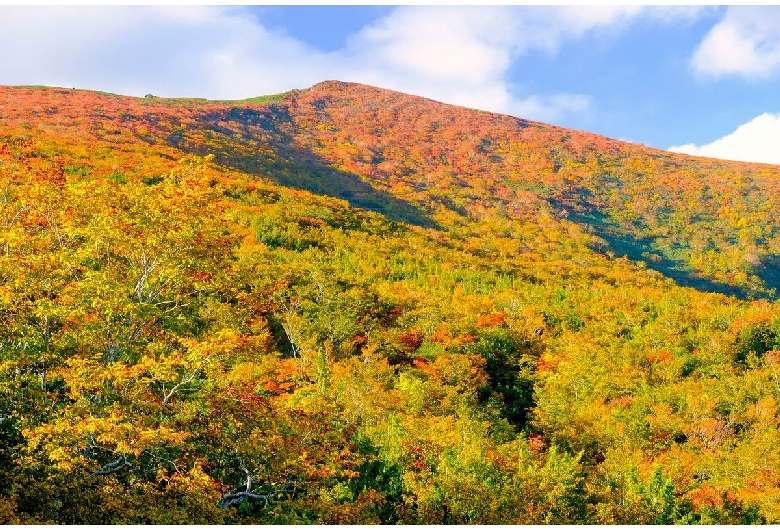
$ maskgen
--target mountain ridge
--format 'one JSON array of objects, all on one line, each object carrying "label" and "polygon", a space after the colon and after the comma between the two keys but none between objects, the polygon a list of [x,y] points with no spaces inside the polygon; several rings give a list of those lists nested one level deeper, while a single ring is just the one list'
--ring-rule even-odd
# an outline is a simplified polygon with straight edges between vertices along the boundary
[{"label": "mountain ridge", "polygon": [[454,108],[518,120],[520,124],[535,124],[564,132],[585,133],[597,138],[650,150],[676,157],[717,161],[738,165],[763,166],[775,167],[779,165],[760,162],[749,162],[715,158],[702,155],[692,155],[670,151],[638,142],[613,138],[606,135],[581,129],[574,129],[493,111],[481,110],[476,108],[444,102],[430,98],[396,90],[377,87],[361,83],[336,80],[324,80],[307,88],[295,89],[275,94],[248,97],[243,99],[227,100],[208,99],[194,96],[168,97],[149,94],[145,96],[132,96],[97,90],[82,88],[72,88],[43,85],[0,85],[1,89],[37,90],[41,91],[56,90],[62,94],[71,93],[93,94],[116,98],[127,98],[152,104],[157,103],[203,104],[242,105],[277,103],[289,96],[293,97],[312,91],[328,91],[332,88],[340,88],[351,87],[355,89],[369,88],[376,94],[387,93],[424,101],[450,108]]}]

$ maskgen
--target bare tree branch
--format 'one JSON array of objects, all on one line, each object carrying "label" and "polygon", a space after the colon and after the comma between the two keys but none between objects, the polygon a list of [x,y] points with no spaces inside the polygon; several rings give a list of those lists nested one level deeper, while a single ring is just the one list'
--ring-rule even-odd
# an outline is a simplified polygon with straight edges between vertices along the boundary
[{"label": "bare tree branch", "polygon": [[170,399],[178,392],[179,392],[182,386],[188,383],[194,379],[200,371],[200,367],[190,373],[186,376],[177,384],[173,387],[166,393],[163,388],[163,396],[162,407],[165,407]]},{"label": "bare tree branch", "polygon": [[298,484],[294,482],[288,482],[280,487],[276,487],[276,484],[271,484],[271,490],[264,493],[256,493],[252,491],[253,487],[254,478],[248,470],[243,459],[240,459],[240,465],[246,476],[246,481],[243,491],[228,493],[223,496],[219,503],[219,507],[224,509],[234,504],[239,504],[245,499],[261,499],[264,503],[264,507],[267,507],[269,503],[273,498],[286,494],[294,494]]},{"label": "bare tree branch", "polygon": [[127,459],[126,455],[121,455],[116,461],[108,463],[104,465],[98,470],[92,473],[93,476],[97,476],[106,475],[119,472],[126,468],[132,467],[132,465]]}]

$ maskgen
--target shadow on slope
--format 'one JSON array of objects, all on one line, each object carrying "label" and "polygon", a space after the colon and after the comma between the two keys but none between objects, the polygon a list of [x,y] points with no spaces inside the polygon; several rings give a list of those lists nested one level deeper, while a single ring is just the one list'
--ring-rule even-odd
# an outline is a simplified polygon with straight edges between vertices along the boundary
[{"label": "shadow on slope", "polygon": [[762,264],[758,266],[754,269],[754,273],[758,276],[766,287],[771,290],[774,290],[775,296],[772,296],[773,299],[780,296],[780,256],[773,254],[769,256],[765,256],[762,260]]},{"label": "shadow on slope", "polygon": [[[622,231],[610,223],[606,215],[596,210],[581,212],[566,208],[569,219],[579,224],[592,227],[594,234],[606,241],[610,249],[615,255],[620,257],[624,256],[633,261],[641,261],[645,263],[648,269],[654,270],[673,280],[682,286],[690,287],[703,292],[713,292],[738,297],[743,299],[758,298],[771,298],[766,292],[759,292],[711,280],[692,271],[684,261],[671,259],[658,255],[652,244],[652,238],[637,238]],[[770,271],[769,263],[756,273],[768,289],[777,288],[780,284],[780,258],[771,268],[774,275],[770,280],[769,276],[763,278],[759,272]],[[648,254],[653,254],[657,259],[648,259]]]},{"label": "shadow on slope", "polygon": [[282,106],[270,105],[263,108],[248,108],[236,107],[221,109],[212,109],[197,118],[197,124],[188,129],[179,128],[167,138],[169,144],[186,152],[202,155],[212,153],[219,164],[256,176],[270,179],[279,185],[346,200],[353,206],[378,212],[393,220],[428,228],[440,228],[423,209],[383,191],[376,189],[357,175],[334,168],[314,152],[300,145],[294,138],[295,125],[287,109]]}]

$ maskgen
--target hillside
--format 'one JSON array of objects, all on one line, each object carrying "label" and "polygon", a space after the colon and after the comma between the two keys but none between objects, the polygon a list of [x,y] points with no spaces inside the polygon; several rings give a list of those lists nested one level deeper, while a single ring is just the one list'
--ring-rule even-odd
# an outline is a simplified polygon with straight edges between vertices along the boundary
[{"label": "hillside", "polygon": [[683,156],[525,120],[456,107],[367,86],[329,81],[306,90],[236,102],[132,97],[47,87],[0,87],[0,244],[0,522],[93,524],[258,523],[715,523],[780,522],[777,365],[780,359],[780,322],[774,296],[780,281],[780,167]]}]

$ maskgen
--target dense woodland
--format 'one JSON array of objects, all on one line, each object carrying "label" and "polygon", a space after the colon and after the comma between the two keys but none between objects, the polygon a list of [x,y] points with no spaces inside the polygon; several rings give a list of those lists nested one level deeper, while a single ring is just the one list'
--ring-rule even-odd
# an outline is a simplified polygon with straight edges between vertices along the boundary
[{"label": "dense woodland", "polygon": [[780,316],[775,302],[780,276],[780,167],[683,156],[588,134],[354,84],[326,82],[305,90],[243,101],[143,98],[43,87],[0,87],[0,523],[110,524],[247,523],[523,524],[780,523]]}]

